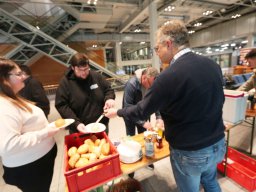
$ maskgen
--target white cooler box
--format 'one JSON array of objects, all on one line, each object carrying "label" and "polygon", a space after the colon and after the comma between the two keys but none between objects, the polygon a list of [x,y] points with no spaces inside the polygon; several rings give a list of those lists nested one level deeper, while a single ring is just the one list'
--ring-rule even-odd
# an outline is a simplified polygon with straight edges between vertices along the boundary
[{"label": "white cooler box", "polygon": [[246,111],[248,94],[242,91],[226,90],[224,90],[225,98],[225,102],[223,108],[223,120],[230,123],[234,123],[234,124],[245,119],[245,113]]}]

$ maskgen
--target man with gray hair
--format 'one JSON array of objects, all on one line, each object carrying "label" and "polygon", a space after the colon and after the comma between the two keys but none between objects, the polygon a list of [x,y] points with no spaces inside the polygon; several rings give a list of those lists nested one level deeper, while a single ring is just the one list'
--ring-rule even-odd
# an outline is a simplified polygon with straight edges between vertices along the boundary
[{"label": "man with gray hair", "polygon": [[222,110],[224,102],[223,81],[222,73],[219,65],[212,60],[204,56],[193,53],[189,47],[189,35],[184,23],[178,20],[171,20],[169,24],[162,26],[157,32],[155,52],[163,63],[170,63],[169,67],[163,71],[153,83],[151,87],[142,100],[137,105],[123,108],[118,110],[113,108],[105,110],[107,118],[115,117],[116,115],[130,119],[135,122],[141,119],[147,118],[156,111],[159,110],[164,121],[165,129],[165,137],[169,144],[171,153],[170,158],[173,172],[179,191],[186,192],[198,192],[201,183],[205,191],[210,192],[220,192],[221,190],[217,180],[217,165],[224,157],[225,151],[224,126],[222,116]]},{"label": "man with gray hair", "polygon": [[[123,100],[123,108],[135,105],[140,101],[141,101],[145,94],[148,89],[152,86],[153,82],[155,79],[159,74],[158,70],[156,68],[152,67],[148,67],[148,68],[139,69],[135,71],[135,75],[131,78],[128,81],[125,86]],[[149,118],[141,119],[137,121],[133,121],[124,117],[125,127],[126,125],[126,134],[130,136],[131,136],[135,135],[136,131],[136,126],[137,128],[137,134],[142,133],[148,129],[149,130],[154,129],[149,121]],[[159,127],[163,127],[163,121],[159,112],[155,112],[156,120],[156,125]],[[147,168],[154,169],[154,165],[150,164]],[[130,173],[129,177],[133,178],[134,174],[135,173]]]},{"label": "man with gray hair", "polygon": [[[139,69],[135,71],[135,75],[131,78],[128,81],[125,86],[123,100],[123,108],[126,107],[137,104],[140,100],[141,101],[144,96],[146,92],[151,86],[156,77],[160,74],[159,73],[157,69],[153,67],[149,67],[147,68]],[[151,129],[153,128],[149,121],[148,122],[148,118],[144,119],[140,119],[139,121],[135,122],[128,120],[124,118],[124,120],[126,127],[126,134],[131,136],[135,135],[136,131],[136,126],[137,128],[137,132],[139,133],[143,133],[147,129]],[[160,124],[159,125],[159,126],[163,126],[163,122],[161,118],[160,112],[156,112],[156,123]]]}]

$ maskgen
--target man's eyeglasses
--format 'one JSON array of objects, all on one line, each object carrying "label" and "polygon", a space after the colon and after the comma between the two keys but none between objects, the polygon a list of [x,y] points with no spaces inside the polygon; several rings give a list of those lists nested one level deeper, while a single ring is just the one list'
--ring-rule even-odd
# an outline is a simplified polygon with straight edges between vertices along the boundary
[{"label": "man's eyeglasses", "polygon": [[13,75],[21,77],[22,76],[26,74],[22,71],[21,71],[17,73],[9,73],[9,75]]},{"label": "man's eyeglasses", "polygon": [[155,52],[158,52],[159,48],[159,46],[156,46],[153,48]]}]

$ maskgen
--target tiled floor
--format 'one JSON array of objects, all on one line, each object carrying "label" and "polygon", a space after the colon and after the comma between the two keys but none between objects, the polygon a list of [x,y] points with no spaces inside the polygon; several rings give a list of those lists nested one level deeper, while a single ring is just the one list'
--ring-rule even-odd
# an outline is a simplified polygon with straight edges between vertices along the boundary
[{"label": "tiled floor", "polygon": [[[146,168],[143,168],[135,172],[135,179],[140,181],[144,192],[168,192],[170,191],[175,192],[177,191],[174,178],[173,177],[170,163],[168,158],[166,158],[154,164],[155,168],[153,171]],[[54,174],[50,192],[65,192],[65,181],[63,173],[63,144],[64,140],[63,139],[66,133],[65,131],[61,131],[56,135],[56,139],[58,146],[58,154],[56,160]],[[245,122],[241,125],[236,127],[232,130],[230,134],[230,145],[241,148],[248,151],[250,139],[250,128]],[[122,118],[116,118],[110,120],[110,130],[109,137],[112,139],[118,139],[125,136],[125,127]],[[218,179],[220,184],[223,192],[242,192],[247,191],[239,185],[233,181],[226,177],[225,178],[220,175],[219,174]],[[0,180],[0,192],[16,192],[20,191],[16,187],[10,186],[5,184],[2,178]],[[54,98],[50,96],[51,104],[51,113],[49,117],[49,122],[56,120],[59,116],[54,107]],[[122,96],[123,92],[117,92],[116,106],[120,108],[121,104]],[[4,174],[3,173],[2,166],[0,166],[0,175]],[[255,140],[254,149],[254,154],[256,154],[256,142]]]}]

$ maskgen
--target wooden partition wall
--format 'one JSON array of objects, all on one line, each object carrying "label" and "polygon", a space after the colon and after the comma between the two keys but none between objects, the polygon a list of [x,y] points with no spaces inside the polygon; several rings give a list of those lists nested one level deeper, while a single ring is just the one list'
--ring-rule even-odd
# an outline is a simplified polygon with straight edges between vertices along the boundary
[{"label": "wooden partition wall", "polygon": [[[61,78],[64,74],[67,69],[67,66],[65,66],[58,62],[46,56],[42,56],[42,57],[32,64],[29,65],[30,68],[34,77],[41,81],[43,85],[51,85],[58,84]],[[103,67],[105,67],[105,53],[104,49],[86,50],[84,47],[84,43],[82,42],[74,42],[76,43],[71,43],[69,46],[78,52],[85,53],[88,55],[89,59],[93,60],[95,62]],[[14,44],[0,44],[0,56],[4,56],[5,55],[14,48],[17,46]]]},{"label": "wooden partition wall", "polygon": [[34,63],[35,64],[30,65],[31,70],[34,77],[35,77],[40,81],[41,81],[43,85],[49,85],[58,84],[61,78],[64,74],[67,68],[67,67],[46,56],[44,56]]}]

